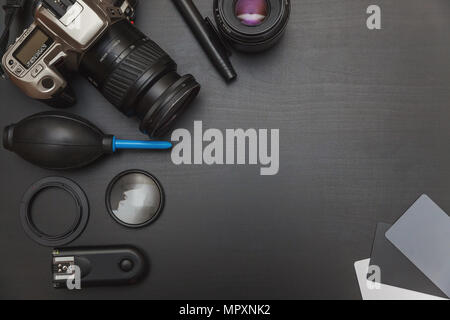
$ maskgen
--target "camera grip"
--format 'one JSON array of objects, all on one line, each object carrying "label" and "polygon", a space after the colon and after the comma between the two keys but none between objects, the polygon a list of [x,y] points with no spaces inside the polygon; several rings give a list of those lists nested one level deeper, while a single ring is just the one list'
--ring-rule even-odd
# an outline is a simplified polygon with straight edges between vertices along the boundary
[{"label": "camera grip", "polygon": [[[73,91],[63,74],[62,64],[54,65],[56,63],[40,61],[27,71],[22,71],[26,69],[19,66],[14,69],[5,68],[12,82],[16,85],[29,97],[42,102],[54,108],[67,108],[73,106],[76,102],[76,97]],[[21,73],[15,72],[15,70],[20,70]]]},{"label": "camera grip", "polygon": [[51,107],[61,109],[68,108],[74,106],[76,103],[76,97],[74,92],[72,88],[68,83],[66,87],[61,89],[57,92],[49,99],[42,99],[38,100],[46,104]]}]

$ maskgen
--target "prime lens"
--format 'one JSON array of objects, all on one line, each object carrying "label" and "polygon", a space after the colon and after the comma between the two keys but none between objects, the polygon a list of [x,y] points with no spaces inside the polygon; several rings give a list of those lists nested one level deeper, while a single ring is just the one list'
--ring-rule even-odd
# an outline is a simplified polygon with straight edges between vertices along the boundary
[{"label": "prime lens", "polygon": [[110,102],[122,112],[128,116],[137,116],[141,121],[140,130],[153,137],[160,137],[169,130],[173,122],[199,93],[200,87],[192,75],[180,76],[177,72],[177,66],[167,53],[125,19],[112,25],[109,29],[83,57],[80,67],[80,72],[92,82],[106,98]]},{"label": "prime lens", "polygon": [[214,0],[214,15],[219,30],[226,40],[227,39],[235,49],[246,52],[259,52],[270,48],[276,44],[282,37],[286,29],[289,20],[291,8],[290,0]]}]

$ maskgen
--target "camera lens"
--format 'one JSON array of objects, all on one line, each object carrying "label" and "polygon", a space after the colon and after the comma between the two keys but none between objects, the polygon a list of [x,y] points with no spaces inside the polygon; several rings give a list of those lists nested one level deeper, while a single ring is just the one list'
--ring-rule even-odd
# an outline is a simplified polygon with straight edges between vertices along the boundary
[{"label": "camera lens", "polygon": [[235,12],[236,16],[240,19],[243,24],[249,26],[256,26],[261,24],[268,14],[268,4],[266,0],[238,0],[235,5]]},{"label": "camera lens", "polygon": [[225,39],[227,39],[235,49],[246,52],[259,52],[270,48],[276,44],[282,37],[286,29],[290,15],[290,0],[214,0],[214,13],[216,22],[219,30]]},{"label": "camera lens", "polygon": [[199,93],[200,87],[192,75],[180,76],[177,72],[177,65],[161,48],[125,19],[112,25],[109,29],[83,57],[80,67],[80,71],[92,84],[98,88],[105,98],[127,116],[137,116],[141,121],[140,130],[153,137],[163,136],[170,128],[173,122]]}]

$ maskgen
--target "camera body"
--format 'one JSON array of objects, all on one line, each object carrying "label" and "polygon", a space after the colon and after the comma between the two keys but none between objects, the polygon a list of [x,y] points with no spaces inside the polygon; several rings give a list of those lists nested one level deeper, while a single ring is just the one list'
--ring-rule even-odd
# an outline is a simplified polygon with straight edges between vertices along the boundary
[{"label": "camera body", "polygon": [[20,88],[26,95],[56,108],[65,108],[76,104],[76,98],[65,76],[71,72],[79,72],[85,77],[120,111],[129,117],[136,116],[141,120],[141,131],[153,137],[163,136],[170,128],[172,123],[199,93],[200,86],[191,74],[180,76],[177,72],[177,65],[163,49],[136,28],[130,21],[134,15],[137,0],[40,0],[35,7],[35,20],[8,49],[2,60],[2,65],[12,82]]},{"label": "camera body", "polygon": [[127,1],[123,1],[122,6],[116,6],[113,0],[92,1],[80,0],[75,1],[68,0],[64,1],[53,1],[43,2],[37,6],[34,21],[7,51],[3,58],[2,64],[11,81],[30,97],[44,102],[52,107],[63,108],[72,106],[77,100],[68,82],[64,76],[64,71],[77,71],[83,56],[87,51],[106,31],[113,24],[127,18],[125,12],[132,10]]}]

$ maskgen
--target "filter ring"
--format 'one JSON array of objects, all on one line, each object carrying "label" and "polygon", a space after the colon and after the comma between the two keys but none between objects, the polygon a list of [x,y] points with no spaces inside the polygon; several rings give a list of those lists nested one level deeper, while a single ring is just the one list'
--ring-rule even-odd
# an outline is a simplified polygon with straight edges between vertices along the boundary
[{"label": "filter ring", "polygon": [[[22,225],[25,232],[31,239],[42,246],[53,247],[63,246],[69,244],[80,236],[86,227],[89,219],[89,205],[88,200],[83,190],[73,181],[62,177],[48,177],[37,182],[32,185],[25,194],[21,202],[20,211],[20,216]],[[71,227],[64,232],[55,236],[47,234],[38,228],[33,221],[31,214],[31,207],[33,202],[40,192],[49,188],[56,188],[67,192],[74,200],[77,207],[76,218]]]}]

